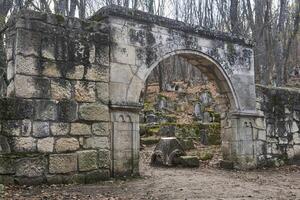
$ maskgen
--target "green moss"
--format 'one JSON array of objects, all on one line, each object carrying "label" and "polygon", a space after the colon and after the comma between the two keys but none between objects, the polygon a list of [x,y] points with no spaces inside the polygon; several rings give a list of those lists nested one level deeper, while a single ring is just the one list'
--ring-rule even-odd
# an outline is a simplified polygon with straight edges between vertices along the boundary
[{"label": "green moss", "polygon": [[147,145],[151,145],[156,144],[159,142],[160,138],[155,136],[150,136],[152,137],[141,138],[141,144]]},{"label": "green moss", "polygon": [[65,20],[64,16],[60,15],[56,14],[58,15],[55,15],[56,19],[59,24],[63,24],[65,21]]},{"label": "green moss", "polygon": [[199,155],[199,159],[203,161],[211,160],[213,158],[213,154],[209,152],[204,152]]}]

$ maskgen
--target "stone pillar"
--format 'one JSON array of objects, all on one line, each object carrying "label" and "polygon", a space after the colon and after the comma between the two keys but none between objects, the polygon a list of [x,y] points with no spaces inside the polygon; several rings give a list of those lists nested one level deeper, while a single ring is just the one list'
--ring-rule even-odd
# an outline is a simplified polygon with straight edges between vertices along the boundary
[{"label": "stone pillar", "polygon": [[227,124],[225,124],[222,138],[223,160],[229,161],[233,163],[234,168],[241,169],[247,169],[256,168],[259,164],[259,159],[262,153],[264,146],[264,137],[263,135],[265,130],[264,125],[261,121],[264,120],[263,117],[255,113],[229,113],[228,117]]},{"label": "stone pillar", "polygon": [[126,106],[122,106],[111,106],[112,111],[111,114],[111,118],[113,126],[112,137],[112,171],[114,177],[122,176],[139,175],[139,154],[140,146],[139,123],[139,107]]}]

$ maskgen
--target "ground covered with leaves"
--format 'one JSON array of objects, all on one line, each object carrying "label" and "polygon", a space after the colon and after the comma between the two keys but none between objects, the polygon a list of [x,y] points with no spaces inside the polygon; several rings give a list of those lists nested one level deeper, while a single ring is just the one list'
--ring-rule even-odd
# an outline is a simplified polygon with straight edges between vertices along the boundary
[{"label": "ground covered with leaves", "polygon": [[186,168],[175,168],[153,167],[149,165],[150,158],[153,147],[146,147],[141,153],[141,161],[140,165],[141,177],[137,178],[128,178],[125,180],[111,180],[97,184],[87,185],[57,185],[51,186],[43,185],[31,187],[17,186],[7,187],[5,191],[5,199],[55,200],[73,199],[122,200],[136,200],[141,199],[162,200],[205,199],[293,199],[300,199],[300,166],[287,166],[279,168],[265,169],[250,171],[229,171],[220,169],[215,165],[211,165],[207,162],[202,162],[199,168],[190,169]]}]

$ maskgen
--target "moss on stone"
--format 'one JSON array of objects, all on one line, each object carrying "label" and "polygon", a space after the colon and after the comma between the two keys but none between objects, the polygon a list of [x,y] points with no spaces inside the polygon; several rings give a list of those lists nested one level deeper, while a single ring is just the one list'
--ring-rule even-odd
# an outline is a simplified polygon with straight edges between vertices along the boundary
[{"label": "moss on stone", "polygon": [[141,138],[141,143],[145,145],[150,145],[157,144],[159,142],[160,138],[155,136],[153,136],[149,137]]}]

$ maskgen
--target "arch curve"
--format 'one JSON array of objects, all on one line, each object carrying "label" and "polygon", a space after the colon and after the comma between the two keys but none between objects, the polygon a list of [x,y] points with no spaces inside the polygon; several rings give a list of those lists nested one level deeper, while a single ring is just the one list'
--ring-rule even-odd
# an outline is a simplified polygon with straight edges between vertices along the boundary
[{"label": "arch curve", "polygon": [[[180,49],[181,50],[176,50],[165,54],[157,59],[149,66],[141,66],[137,73],[138,77],[133,79],[130,84],[127,93],[127,98],[128,102],[138,102],[139,96],[142,90],[147,79],[151,73],[159,64],[159,63],[168,58],[175,55],[186,58],[188,62],[197,68],[203,73],[211,80],[214,80],[221,92],[226,94],[228,96],[232,111],[236,111],[240,110],[240,104],[236,93],[228,75],[222,65],[212,57],[200,51],[196,50]],[[137,84],[138,82],[142,82],[142,84]],[[135,94],[132,93],[135,92]]]}]

